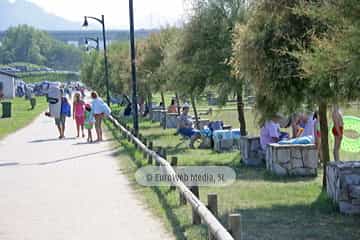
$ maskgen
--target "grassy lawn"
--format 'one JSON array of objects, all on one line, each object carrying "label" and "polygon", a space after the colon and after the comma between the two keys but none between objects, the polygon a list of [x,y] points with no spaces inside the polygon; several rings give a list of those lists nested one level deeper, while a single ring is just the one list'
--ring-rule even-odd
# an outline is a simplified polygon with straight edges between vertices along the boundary
[{"label": "grassy lawn", "polygon": [[[360,239],[360,217],[345,216],[338,213],[336,208],[322,191],[321,185],[322,175],[321,169],[317,178],[280,178],[267,173],[264,168],[250,168],[243,165],[238,151],[219,154],[209,150],[192,150],[187,147],[188,142],[182,142],[179,137],[174,135],[175,130],[164,130],[159,127],[159,123],[155,123],[142,119],[141,124],[141,133],[153,141],[155,146],[161,146],[166,148],[169,156],[176,155],[179,159],[179,165],[225,165],[234,168],[237,174],[237,181],[231,186],[219,188],[211,187],[200,187],[200,197],[206,205],[207,193],[217,193],[219,200],[219,209],[220,219],[225,225],[227,220],[227,214],[233,212],[240,212],[242,216],[242,223],[243,239],[249,240],[256,239],[275,239],[280,240],[297,239],[332,240],[343,239]],[[134,187],[150,208],[164,221],[166,226],[176,235],[177,239],[207,239],[207,229],[203,226],[191,226],[191,210],[189,206],[179,206],[178,193],[169,191],[168,187],[155,187],[147,188],[138,186],[134,181]],[[118,154],[122,171],[126,172],[132,180],[136,169],[147,164],[140,153],[134,150],[134,146],[119,138],[119,149]],[[236,111],[218,111],[214,112],[213,119],[225,119],[225,123],[236,126]],[[257,134],[255,113],[249,111],[246,115],[250,133]],[[360,116],[356,108],[343,111],[348,114]],[[355,154],[341,153],[345,158],[354,159]],[[117,130],[108,125],[115,137],[119,137]]]},{"label": "grassy lawn", "polygon": [[[0,139],[4,138],[7,135],[14,132],[19,129],[24,127],[28,124],[42,112],[46,109],[48,105],[46,101],[45,97],[37,97],[37,104],[34,110],[31,110],[29,101],[22,98],[16,98],[12,100],[12,117],[4,119],[5,118],[0,118]],[[0,115],[2,115],[2,107],[0,103]]]}]

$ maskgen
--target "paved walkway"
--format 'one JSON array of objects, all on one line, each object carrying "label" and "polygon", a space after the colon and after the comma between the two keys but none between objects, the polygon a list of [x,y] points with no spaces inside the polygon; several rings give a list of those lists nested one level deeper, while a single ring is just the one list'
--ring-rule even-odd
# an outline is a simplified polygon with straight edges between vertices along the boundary
[{"label": "paved walkway", "polygon": [[7,240],[130,240],[140,239],[144,240],[161,239],[172,239],[173,237],[165,231],[161,223],[146,210],[142,203],[137,199],[129,184],[127,178],[118,171],[119,168],[113,155],[114,151],[107,142],[96,144],[84,144],[84,139],[69,138],[75,135],[74,123],[68,119],[67,139],[60,141],[56,139],[57,133],[53,120],[44,116],[40,116],[29,126],[4,139],[0,144],[0,240]]}]

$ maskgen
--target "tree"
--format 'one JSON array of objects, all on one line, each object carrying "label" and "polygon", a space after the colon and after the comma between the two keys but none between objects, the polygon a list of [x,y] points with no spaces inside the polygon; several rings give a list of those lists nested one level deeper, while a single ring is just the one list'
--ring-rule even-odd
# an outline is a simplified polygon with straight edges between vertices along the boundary
[{"label": "tree", "polygon": [[55,40],[46,33],[26,25],[21,25],[16,27],[12,27],[7,30],[2,40],[2,44],[0,47],[0,63],[7,64],[14,62],[25,62],[40,65],[45,65],[56,69],[65,70],[71,70],[78,71],[82,59],[82,53],[80,49]]},{"label": "tree", "polygon": [[[246,26],[238,26],[238,32],[240,36],[234,46],[236,68],[238,73],[242,74],[254,82],[256,87],[257,108],[260,112],[263,120],[278,112],[290,113],[303,108],[313,109],[316,104],[319,108],[322,137],[322,147],[324,167],[329,160],[328,132],[327,117],[327,104],[336,102],[340,99],[353,99],[359,96],[359,78],[354,68],[358,58],[358,52],[354,52],[353,43],[358,40],[355,20],[351,17],[347,18],[346,16],[356,16],[355,12],[359,10],[356,1],[290,1],[284,0],[278,1],[264,0],[255,3],[252,7],[251,16]],[[325,169],[323,186],[326,187],[326,169]]]},{"label": "tree", "polygon": [[[359,68],[360,60],[360,20],[357,15],[360,11],[360,6],[357,0],[348,0],[332,1],[328,0],[319,5],[318,3],[308,4],[302,4],[297,7],[296,12],[301,16],[307,17],[314,21],[320,22],[327,27],[326,32],[319,36],[313,35],[310,46],[306,48],[302,48],[294,55],[299,60],[303,78],[307,78],[311,80],[307,90],[308,101],[318,103],[320,116],[322,150],[324,166],[324,171],[323,186],[326,187],[326,165],[330,160],[329,153],[328,134],[327,107],[329,103],[335,104],[349,102],[360,98],[360,72]],[[317,31],[317,28],[310,30],[313,32]]]},{"label": "tree", "polygon": [[233,32],[236,22],[241,22],[245,21],[245,1],[241,0],[192,0],[193,7],[192,14],[189,22],[185,25],[183,37],[180,46],[178,54],[178,62],[182,62],[184,67],[183,71],[187,79],[180,82],[186,84],[187,90],[191,97],[193,102],[195,102],[194,97],[199,95],[207,88],[217,89],[220,94],[221,104],[225,104],[229,95],[235,94],[237,95],[239,123],[242,135],[246,135],[246,124],[244,115],[242,83],[241,79],[237,79],[231,73],[232,69],[229,63],[232,53],[232,46]]}]

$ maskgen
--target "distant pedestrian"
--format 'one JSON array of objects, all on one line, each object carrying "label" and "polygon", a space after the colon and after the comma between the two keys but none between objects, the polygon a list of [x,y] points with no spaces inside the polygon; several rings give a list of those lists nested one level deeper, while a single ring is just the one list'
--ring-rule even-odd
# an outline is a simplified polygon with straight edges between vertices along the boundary
[{"label": "distant pedestrian", "polygon": [[83,139],[85,137],[84,132],[85,111],[85,103],[82,99],[81,101],[81,97],[80,93],[75,93],[74,97],[73,108],[73,119],[75,119],[77,131],[77,137],[81,136],[80,135],[80,128],[81,130]]},{"label": "distant pedestrian", "polygon": [[344,126],[343,117],[342,113],[339,108],[338,105],[334,105],[333,107],[332,116],[334,126],[333,127],[332,132],[334,136],[334,153],[333,151],[335,161],[340,161],[340,152],[341,144],[343,137],[343,132]]},{"label": "distant pedestrian", "polygon": [[95,128],[97,135],[97,141],[102,141],[103,139],[102,122],[104,117],[110,115],[111,113],[111,111],[108,105],[100,98],[96,92],[92,92],[91,94],[92,102],[92,113],[95,119]]}]

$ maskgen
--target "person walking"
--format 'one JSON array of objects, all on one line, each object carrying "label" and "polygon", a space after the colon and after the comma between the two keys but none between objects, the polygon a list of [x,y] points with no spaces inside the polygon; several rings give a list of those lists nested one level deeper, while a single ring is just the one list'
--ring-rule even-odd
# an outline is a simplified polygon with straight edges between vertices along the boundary
[{"label": "person walking", "polygon": [[81,136],[80,135],[80,128],[81,130],[83,139],[85,137],[84,130],[85,112],[85,103],[82,99],[81,101],[81,97],[80,93],[75,93],[74,97],[73,108],[73,119],[74,119],[76,123],[77,133],[77,137]]},{"label": "person walking", "polygon": [[60,117],[56,118],[55,119],[55,123],[58,129],[59,133],[59,139],[61,139],[65,138],[65,127],[66,117],[71,117],[71,107],[69,103],[67,98],[64,95],[61,99],[61,106]]},{"label": "person walking", "polygon": [[111,113],[111,111],[108,105],[99,97],[98,96],[97,92],[92,92],[91,94],[92,102],[91,106],[92,110],[92,115],[94,116],[95,120],[95,128],[97,136],[97,142],[102,141],[103,141],[102,121],[105,116],[109,116]]}]

